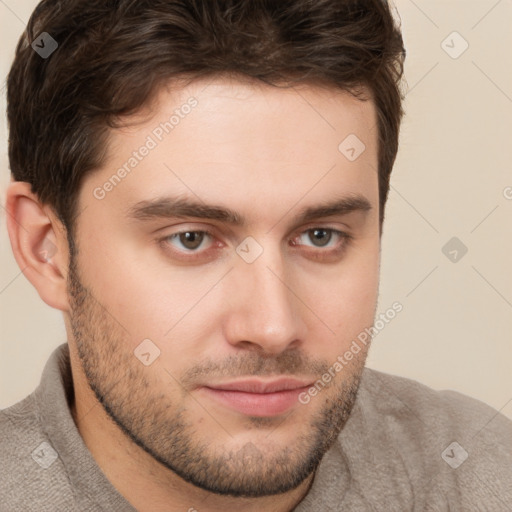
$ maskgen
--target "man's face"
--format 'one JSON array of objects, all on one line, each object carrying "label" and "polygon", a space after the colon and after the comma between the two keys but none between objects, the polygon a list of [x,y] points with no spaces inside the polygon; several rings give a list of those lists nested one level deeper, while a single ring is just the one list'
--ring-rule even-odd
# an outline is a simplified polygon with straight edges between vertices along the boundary
[{"label": "man's face", "polygon": [[[198,81],[176,90],[162,90],[151,118],[112,132],[108,164],[85,178],[80,192],[75,240],[79,251],[71,261],[69,278],[71,342],[77,349],[88,382],[109,415],[127,435],[162,464],[196,486],[221,494],[263,496],[294,489],[313,471],[342,428],[352,408],[367,352],[364,348],[307,403],[297,400],[347,351],[358,334],[373,323],[377,298],[380,242],[377,167],[377,127],[373,101],[362,102],[341,91],[305,86],[288,89],[249,85],[218,78],[209,84]],[[303,218],[304,211],[344,200],[349,198],[348,209]],[[201,204],[202,211],[174,213],[170,202],[177,199]],[[201,217],[209,205],[235,212],[239,222],[226,215]],[[357,158],[362,146],[354,146],[354,134],[367,147]]]}]

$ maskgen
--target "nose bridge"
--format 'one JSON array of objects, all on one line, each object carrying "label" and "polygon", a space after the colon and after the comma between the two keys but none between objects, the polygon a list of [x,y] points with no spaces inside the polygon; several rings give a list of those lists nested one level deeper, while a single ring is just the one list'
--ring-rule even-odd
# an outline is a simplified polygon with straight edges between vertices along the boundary
[{"label": "nose bridge", "polygon": [[259,345],[267,351],[272,352],[278,352],[283,350],[300,336],[300,324],[301,320],[296,309],[297,305],[293,294],[288,287],[286,267],[286,263],[279,246],[273,247],[271,242],[267,242],[261,255],[251,263],[241,260],[237,264],[237,287],[240,292],[236,295],[239,301],[237,310],[241,316],[236,323],[239,327],[236,337],[241,341],[251,342]]}]

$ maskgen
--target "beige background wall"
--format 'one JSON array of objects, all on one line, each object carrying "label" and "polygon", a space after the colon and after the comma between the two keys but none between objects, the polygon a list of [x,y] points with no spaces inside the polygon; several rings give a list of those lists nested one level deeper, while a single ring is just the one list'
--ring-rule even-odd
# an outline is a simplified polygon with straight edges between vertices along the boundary
[{"label": "beige background wall", "polygon": [[[368,362],[370,367],[416,379],[436,389],[454,389],[485,401],[512,419],[512,136],[512,0],[395,0],[401,18],[407,52],[406,76],[408,85],[405,120],[388,203],[382,253],[382,275],[379,311],[384,312],[397,300],[404,308],[375,338]],[[52,349],[66,340],[61,314],[45,305],[20,271],[12,256],[5,225],[5,210],[0,207],[0,409],[28,395],[38,383],[42,369]],[[0,0],[2,119],[0,138],[0,189],[2,206],[9,177],[6,151],[5,82],[17,39],[37,2],[33,0]],[[464,256],[456,246],[441,249],[455,236],[469,249]]]}]

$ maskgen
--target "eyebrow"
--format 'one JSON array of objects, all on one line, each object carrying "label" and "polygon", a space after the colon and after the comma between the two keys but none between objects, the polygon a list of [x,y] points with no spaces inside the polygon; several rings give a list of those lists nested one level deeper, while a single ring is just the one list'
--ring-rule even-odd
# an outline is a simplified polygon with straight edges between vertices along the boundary
[{"label": "eyebrow", "polygon": [[[162,218],[195,218],[213,220],[235,226],[242,227],[247,226],[247,220],[237,212],[228,208],[181,197],[163,197],[150,200],[144,200],[137,203],[128,209],[128,217],[136,220],[145,221]],[[372,205],[367,198],[361,195],[351,195],[313,206],[302,208],[296,217],[296,222],[305,223],[323,217],[328,217],[346,215],[355,211],[366,213],[372,209]]]}]

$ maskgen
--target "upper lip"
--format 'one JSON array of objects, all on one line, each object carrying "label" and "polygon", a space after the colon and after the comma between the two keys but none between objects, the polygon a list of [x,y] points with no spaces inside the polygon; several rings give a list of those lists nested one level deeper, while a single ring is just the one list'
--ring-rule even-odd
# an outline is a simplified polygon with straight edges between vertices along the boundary
[{"label": "upper lip", "polygon": [[269,393],[287,390],[292,390],[302,388],[310,385],[312,380],[304,380],[292,378],[280,378],[269,381],[264,381],[256,379],[249,379],[232,382],[214,384],[210,384],[203,386],[211,389],[232,391],[236,391],[252,393]]}]

